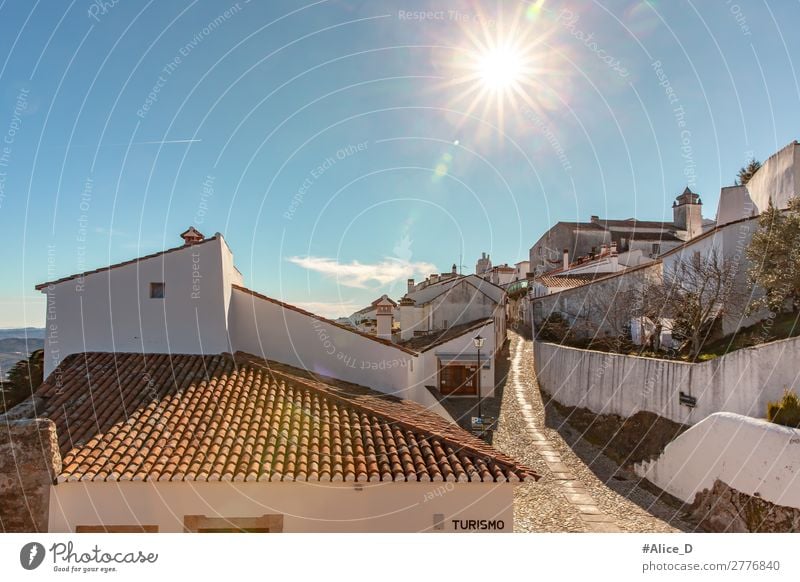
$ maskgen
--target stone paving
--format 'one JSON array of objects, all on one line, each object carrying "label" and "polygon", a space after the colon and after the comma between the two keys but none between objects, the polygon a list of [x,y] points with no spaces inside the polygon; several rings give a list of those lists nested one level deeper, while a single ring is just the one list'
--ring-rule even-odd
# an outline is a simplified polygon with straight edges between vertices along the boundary
[{"label": "stone paving", "polygon": [[531,341],[509,330],[511,340],[509,369],[501,390],[502,399],[496,398],[498,425],[493,441],[494,446],[534,468],[542,477],[538,482],[519,486],[515,495],[515,531],[534,532],[653,532],[694,531],[697,527],[683,518],[681,509],[666,503],[642,487],[637,477],[621,468],[584,440],[551,410],[545,410],[533,370],[533,353]]}]

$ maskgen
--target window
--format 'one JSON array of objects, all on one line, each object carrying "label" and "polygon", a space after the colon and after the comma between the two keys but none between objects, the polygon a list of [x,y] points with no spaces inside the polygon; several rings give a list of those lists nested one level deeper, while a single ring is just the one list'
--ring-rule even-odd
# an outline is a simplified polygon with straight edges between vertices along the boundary
[{"label": "window", "polygon": [[660,244],[657,243],[653,243],[652,246],[652,254],[655,255],[659,255],[660,253]]},{"label": "window", "polygon": [[200,515],[185,515],[184,520],[184,531],[195,533],[278,533],[283,531],[283,515],[264,515],[257,517],[212,518]]},{"label": "window", "polygon": [[165,282],[150,282],[150,298],[164,299],[165,295]]},{"label": "window", "polygon": [[75,532],[78,533],[158,533],[158,526],[154,525],[77,525]]}]

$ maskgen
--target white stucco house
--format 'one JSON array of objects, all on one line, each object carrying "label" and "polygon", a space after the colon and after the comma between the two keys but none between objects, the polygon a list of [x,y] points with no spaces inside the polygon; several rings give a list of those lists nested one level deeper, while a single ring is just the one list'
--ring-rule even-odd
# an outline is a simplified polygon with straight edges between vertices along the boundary
[{"label": "white stucco house", "polygon": [[242,353],[214,355],[130,354],[96,352],[68,355],[58,368],[59,385],[54,373],[35,394],[36,414],[55,423],[61,462],[55,470],[56,482],[50,486],[48,532],[261,532],[513,532],[513,491],[516,484],[537,478],[533,472],[463,430],[412,402]]},{"label": "white stucco house", "polygon": [[[442,387],[442,371],[445,379],[464,377],[471,387],[477,366],[477,351],[471,343],[476,323],[491,320],[478,331],[489,338],[480,355],[484,368],[481,386],[484,396],[494,394],[494,356],[505,340],[505,291],[477,276],[452,276],[418,285],[398,304],[383,295],[370,306],[381,323],[381,334],[363,332],[246,288],[228,245],[221,233],[207,239],[193,228],[183,233],[183,246],[38,285],[47,298],[45,354],[45,376],[52,374],[67,355],[88,352],[116,352],[202,355],[243,352],[410,400],[452,421],[429,387]],[[407,343],[417,335],[426,346],[452,328],[447,337],[462,342],[440,358]],[[391,333],[396,327],[395,312],[406,333]],[[455,385],[448,391],[457,395],[464,389]]]},{"label": "white stucco house", "polygon": [[487,318],[492,318],[494,322],[495,345],[501,347],[506,340],[507,335],[506,316],[506,293],[503,288],[476,275],[458,275],[454,273],[446,278],[436,277],[414,285],[413,280],[409,280],[409,290],[399,301],[401,340],[405,341],[417,336],[446,330],[450,328]]},{"label": "white stucco house", "polygon": [[[478,369],[482,396],[493,396],[496,319],[485,316],[403,342],[391,333],[396,303],[385,296],[375,302],[380,337],[319,316],[247,288],[222,234],[207,239],[192,227],[182,234],[182,246],[36,286],[47,296],[47,338],[45,342],[45,382],[27,405],[36,417],[53,420],[62,462],[52,470],[58,477],[50,493],[49,532],[109,531],[210,532],[222,531],[325,532],[511,531],[513,527],[513,488],[516,483],[535,478],[534,473],[457,426],[439,402],[443,392],[455,397],[477,397]],[[466,281],[455,282],[454,295],[465,299],[460,308],[471,318],[470,294],[457,295]],[[458,322],[458,308],[443,302],[442,311]],[[477,334],[487,338],[478,359],[473,342]],[[503,298],[495,292],[490,314]]]}]

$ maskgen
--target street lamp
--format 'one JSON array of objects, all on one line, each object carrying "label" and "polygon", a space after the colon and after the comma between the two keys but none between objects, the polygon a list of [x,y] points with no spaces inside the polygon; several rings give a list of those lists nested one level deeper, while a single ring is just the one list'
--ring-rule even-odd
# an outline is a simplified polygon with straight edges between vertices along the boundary
[{"label": "street lamp", "polygon": [[480,351],[484,344],[485,339],[479,335],[473,339],[474,346],[477,348],[478,359],[477,378],[477,386],[478,408],[478,417],[482,419],[481,404],[482,399],[481,388],[481,377],[482,365],[480,355]]}]

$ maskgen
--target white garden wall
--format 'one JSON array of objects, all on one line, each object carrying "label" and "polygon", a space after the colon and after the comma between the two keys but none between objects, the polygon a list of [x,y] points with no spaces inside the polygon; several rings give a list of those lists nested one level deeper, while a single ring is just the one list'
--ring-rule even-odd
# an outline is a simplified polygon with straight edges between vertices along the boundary
[{"label": "white garden wall", "polygon": [[688,503],[692,503],[697,492],[711,488],[717,479],[732,488],[751,496],[755,496],[778,505],[800,508],[800,430],[781,426],[759,419],[728,413],[716,413],[704,419],[667,445],[661,456],[654,460],[641,463],[635,467],[636,473],[672,495]]},{"label": "white garden wall", "polygon": [[[627,418],[640,411],[649,411],[676,422],[691,425],[716,412],[726,411],[756,417],[764,417],[768,401],[778,400],[786,387],[798,391],[800,367],[786,364],[800,361],[800,338],[791,338],[736,351],[725,356],[697,364],[584,350],[538,341],[534,343],[535,367],[539,384],[561,404],[586,408],[598,414],[614,414]],[[697,406],[693,409],[679,403],[680,392],[697,398]]]}]

